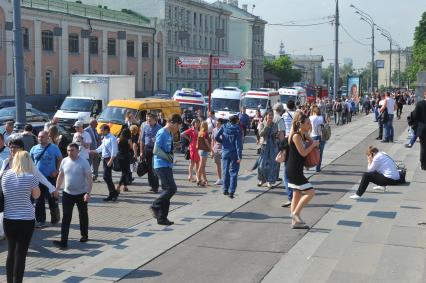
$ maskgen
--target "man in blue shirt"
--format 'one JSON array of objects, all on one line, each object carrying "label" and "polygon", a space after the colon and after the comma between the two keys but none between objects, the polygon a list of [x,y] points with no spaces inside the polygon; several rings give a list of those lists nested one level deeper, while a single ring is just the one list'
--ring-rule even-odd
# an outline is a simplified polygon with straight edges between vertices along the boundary
[{"label": "man in blue shirt", "polygon": [[[57,145],[50,143],[47,131],[41,131],[38,135],[39,144],[32,147],[30,154],[33,161],[39,170],[47,179],[52,185],[56,185],[56,178],[59,172],[59,168],[62,160],[62,155]],[[47,187],[40,183],[40,188],[41,194],[36,203],[35,211],[37,224],[36,227],[40,228],[45,226],[46,217],[45,204],[45,199],[47,198],[51,215],[51,223],[56,225],[60,220],[60,214],[57,201],[51,196]]]},{"label": "man in blue shirt", "polygon": [[161,182],[162,188],[162,192],[158,198],[152,203],[151,209],[154,217],[156,218],[159,225],[167,225],[165,226],[175,224],[167,218],[169,212],[170,200],[177,190],[177,187],[174,180],[172,168],[173,166],[173,136],[178,130],[183,121],[179,114],[174,114],[164,127],[158,131],[156,135],[153,153],[154,153],[154,169]]},{"label": "man in blue shirt", "polygon": [[244,106],[242,106],[241,111],[238,117],[240,122],[241,126],[242,127],[244,136],[248,135],[247,134],[247,129],[249,129],[250,125],[250,118],[246,112],[246,107]]},{"label": "man in blue shirt", "polygon": [[158,178],[154,172],[152,164],[153,158],[153,151],[155,139],[157,132],[162,128],[157,122],[156,117],[151,113],[147,113],[147,124],[143,127],[140,140],[140,156],[145,159],[147,165],[148,171],[148,181],[151,188],[150,192],[158,193],[159,183]]}]

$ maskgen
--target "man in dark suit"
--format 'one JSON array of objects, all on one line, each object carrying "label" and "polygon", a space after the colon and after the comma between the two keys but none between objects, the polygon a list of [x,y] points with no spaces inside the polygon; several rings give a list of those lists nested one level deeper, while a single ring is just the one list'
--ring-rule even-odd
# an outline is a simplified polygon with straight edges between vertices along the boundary
[{"label": "man in dark suit", "polygon": [[413,118],[416,120],[414,121],[417,125],[417,131],[416,133],[420,140],[420,156],[421,166],[422,170],[426,170],[426,89],[424,92],[424,100],[417,102],[416,106],[414,110],[414,113]]}]

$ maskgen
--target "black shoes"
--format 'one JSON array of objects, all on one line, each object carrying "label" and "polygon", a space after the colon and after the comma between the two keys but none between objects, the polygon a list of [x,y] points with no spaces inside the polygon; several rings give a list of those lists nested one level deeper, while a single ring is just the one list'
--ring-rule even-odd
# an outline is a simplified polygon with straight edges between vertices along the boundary
[{"label": "black shoes", "polygon": [[66,250],[67,248],[67,244],[63,242],[58,240],[54,240],[53,243],[54,246],[62,250]]},{"label": "black shoes", "polygon": [[165,220],[157,220],[157,223],[160,225],[169,226],[174,224],[175,223],[167,219],[163,219]]},{"label": "black shoes", "polygon": [[157,189],[151,188],[149,191],[155,194],[159,193],[158,192],[158,187]]},{"label": "black shoes", "polygon": [[111,196],[107,196],[109,197],[103,199],[103,201],[108,202],[108,201],[112,201],[113,200],[113,196],[109,195]]},{"label": "black shoes", "polygon": [[382,136],[381,138],[380,136],[375,139],[377,140],[382,140]]},{"label": "black shoes", "polygon": [[228,191],[224,191],[223,194],[224,195],[229,195],[229,192]]},{"label": "black shoes", "polygon": [[82,243],[84,243],[88,241],[88,237],[81,237],[79,241]]},{"label": "black shoes", "polygon": [[230,193],[229,196],[230,199],[233,199],[234,197],[234,193]]}]

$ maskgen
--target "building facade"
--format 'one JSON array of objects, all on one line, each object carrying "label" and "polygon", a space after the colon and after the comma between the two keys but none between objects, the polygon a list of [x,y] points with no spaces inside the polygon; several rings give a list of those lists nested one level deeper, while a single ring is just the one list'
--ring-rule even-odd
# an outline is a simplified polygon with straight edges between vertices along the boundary
[{"label": "building facade", "polygon": [[[185,87],[195,88],[206,95],[208,87],[208,70],[186,69],[181,69],[175,64],[178,58],[184,56],[206,57],[211,54],[217,56],[229,56],[229,19],[230,13],[200,0],[146,0],[142,1],[134,0],[84,0],[87,2],[98,5],[107,5],[110,7],[118,9],[122,7],[127,7],[135,11],[156,19],[155,28],[164,34],[164,59],[163,68],[166,74],[164,80],[165,90],[173,93],[177,89]],[[212,87],[231,85],[237,85],[237,80],[229,70],[214,70],[212,78]]]},{"label": "building facade", "polygon": [[238,7],[238,1],[218,1],[212,4],[219,8],[227,11],[231,13],[229,21],[229,57],[243,58],[246,62],[245,68],[237,69],[231,71],[238,80],[238,87],[245,91],[254,88],[259,88],[264,86],[264,40],[265,26],[267,22],[252,14],[247,11],[247,5],[243,5],[242,8]]},{"label": "building facade", "polygon": [[302,79],[301,77],[302,82],[305,82],[309,84],[322,85],[322,79],[321,77],[322,73],[322,63],[324,59],[322,55],[289,55],[289,56],[293,63],[296,68],[301,70],[302,74]]},{"label": "building facade", "polygon": [[[152,50],[161,50],[163,45],[161,33],[157,33],[151,28],[149,19],[139,15],[76,3],[71,3],[64,1],[55,1],[56,5],[50,5],[46,2],[41,1],[23,0],[22,5],[22,17],[24,56],[24,74],[26,94],[67,94],[70,90],[70,74],[112,74],[135,75],[136,79],[136,91],[149,93],[158,86],[162,88],[163,64],[162,52],[156,53]],[[0,1],[0,25],[5,24],[0,30],[0,38],[4,39],[0,45],[0,56],[5,63],[0,66],[0,95],[6,95],[10,96],[14,94],[13,48],[12,44],[13,32],[11,27],[12,17],[12,7],[10,2]]]},{"label": "building facade", "polygon": [[[392,50],[391,61],[391,73],[393,77],[394,71],[398,71],[400,65],[400,72],[404,72],[407,68],[407,67],[411,65],[413,58],[413,54],[412,47],[408,47],[401,50],[401,53],[399,54],[398,50]],[[384,51],[379,51],[376,60],[384,60],[384,68],[378,68],[378,87],[389,87],[389,68],[390,58],[389,54],[390,54],[389,50],[382,50]],[[391,87],[398,87],[397,83],[391,82]],[[404,81],[400,84],[406,85]]]}]

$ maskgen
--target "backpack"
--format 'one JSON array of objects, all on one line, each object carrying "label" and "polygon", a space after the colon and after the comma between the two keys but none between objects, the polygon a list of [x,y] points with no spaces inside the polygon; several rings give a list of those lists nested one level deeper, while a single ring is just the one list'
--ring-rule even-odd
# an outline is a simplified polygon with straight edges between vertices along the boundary
[{"label": "backpack", "polygon": [[329,124],[327,123],[325,123],[320,125],[321,128],[320,131],[321,140],[324,141],[328,141],[330,139],[331,135],[331,128]]},{"label": "backpack", "polygon": [[342,104],[341,103],[337,103],[336,106],[336,112],[342,112]]}]

